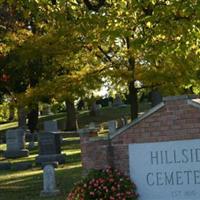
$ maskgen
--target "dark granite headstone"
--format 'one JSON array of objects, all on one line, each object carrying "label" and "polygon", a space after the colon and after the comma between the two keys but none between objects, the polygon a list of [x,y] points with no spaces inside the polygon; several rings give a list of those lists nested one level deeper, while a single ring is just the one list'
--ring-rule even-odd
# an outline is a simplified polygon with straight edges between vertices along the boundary
[{"label": "dark granite headstone", "polygon": [[48,120],[50,121],[45,121],[44,124],[44,131],[50,132],[54,132],[58,131],[58,127],[57,122],[56,120]]},{"label": "dark granite headstone", "polygon": [[39,134],[39,155],[40,156],[36,157],[36,163],[40,164],[46,162],[54,162],[56,161],[60,163],[64,163],[65,161],[65,154],[61,154],[61,137],[60,133],[54,132],[43,132]]},{"label": "dark granite headstone", "polygon": [[60,134],[55,132],[44,132],[39,135],[39,153],[40,155],[53,154],[60,154],[61,150],[60,145]]},{"label": "dark granite headstone", "polygon": [[151,104],[152,108],[153,107],[157,105],[162,102],[162,96],[158,90],[155,89],[153,90],[149,93]]}]

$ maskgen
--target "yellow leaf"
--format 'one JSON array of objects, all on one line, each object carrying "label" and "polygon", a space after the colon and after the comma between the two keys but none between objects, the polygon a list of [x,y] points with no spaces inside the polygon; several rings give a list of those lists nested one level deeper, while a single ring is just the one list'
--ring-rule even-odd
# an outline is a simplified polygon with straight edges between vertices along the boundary
[{"label": "yellow leaf", "polygon": [[149,29],[150,28],[152,27],[152,23],[150,21],[146,23],[146,25]]}]

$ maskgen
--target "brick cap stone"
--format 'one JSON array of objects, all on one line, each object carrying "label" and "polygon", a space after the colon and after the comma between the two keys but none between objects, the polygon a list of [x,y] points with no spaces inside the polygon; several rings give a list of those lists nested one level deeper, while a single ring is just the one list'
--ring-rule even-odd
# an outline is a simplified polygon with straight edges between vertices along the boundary
[{"label": "brick cap stone", "polygon": [[187,104],[188,104],[196,108],[200,109],[200,99],[193,99],[191,100],[187,100]]}]

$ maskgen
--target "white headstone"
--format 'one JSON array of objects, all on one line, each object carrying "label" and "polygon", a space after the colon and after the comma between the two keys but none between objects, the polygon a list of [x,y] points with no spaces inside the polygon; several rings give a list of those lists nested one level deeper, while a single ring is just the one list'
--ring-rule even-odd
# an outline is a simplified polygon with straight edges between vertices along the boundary
[{"label": "white headstone", "polygon": [[52,114],[51,110],[51,106],[47,104],[45,104],[43,108],[42,113],[44,115],[48,115]]},{"label": "white headstone", "polygon": [[195,140],[172,141],[168,142],[149,143],[137,144],[129,144],[129,161],[130,175],[137,187],[139,195],[139,200],[196,200],[200,199],[200,138]]},{"label": "white headstone", "polygon": [[51,107],[49,105],[47,108],[47,114],[52,114],[51,109]]},{"label": "white headstone", "polygon": [[53,120],[49,120],[51,121],[44,121],[44,130],[48,132],[57,132],[58,130],[57,121]]},{"label": "white headstone", "polygon": [[108,124],[109,134],[112,134],[116,132],[117,126],[117,122],[114,120],[110,120],[112,121],[108,121]]},{"label": "white headstone", "polygon": [[90,122],[89,127],[89,129],[96,129],[96,124],[94,122]]},{"label": "white headstone", "polygon": [[97,104],[97,110],[99,110],[103,107],[102,106],[101,104]]},{"label": "white headstone", "polygon": [[112,103],[113,104],[110,100],[108,103],[109,108],[110,107],[112,107]]},{"label": "white headstone", "polygon": [[43,196],[54,196],[58,194],[59,194],[59,190],[56,189],[56,188],[55,171],[53,165],[46,165],[43,170],[43,190],[40,195]]},{"label": "white headstone", "polygon": [[119,106],[123,104],[122,99],[121,101],[120,95],[117,94],[113,102],[113,106]]}]

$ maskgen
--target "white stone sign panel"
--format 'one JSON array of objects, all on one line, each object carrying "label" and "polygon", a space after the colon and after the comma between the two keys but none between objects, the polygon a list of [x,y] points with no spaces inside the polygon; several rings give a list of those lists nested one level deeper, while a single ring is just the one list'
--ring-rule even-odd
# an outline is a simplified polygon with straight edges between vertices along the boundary
[{"label": "white stone sign panel", "polygon": [[137,190],[139,195],[139,200],[200,200],[200,139],[196,139],[194,140],[173,141],[167,142],[146,143],[138,144],[129,144],[129,160],[130,174],[131,178],[137,186]]}]

